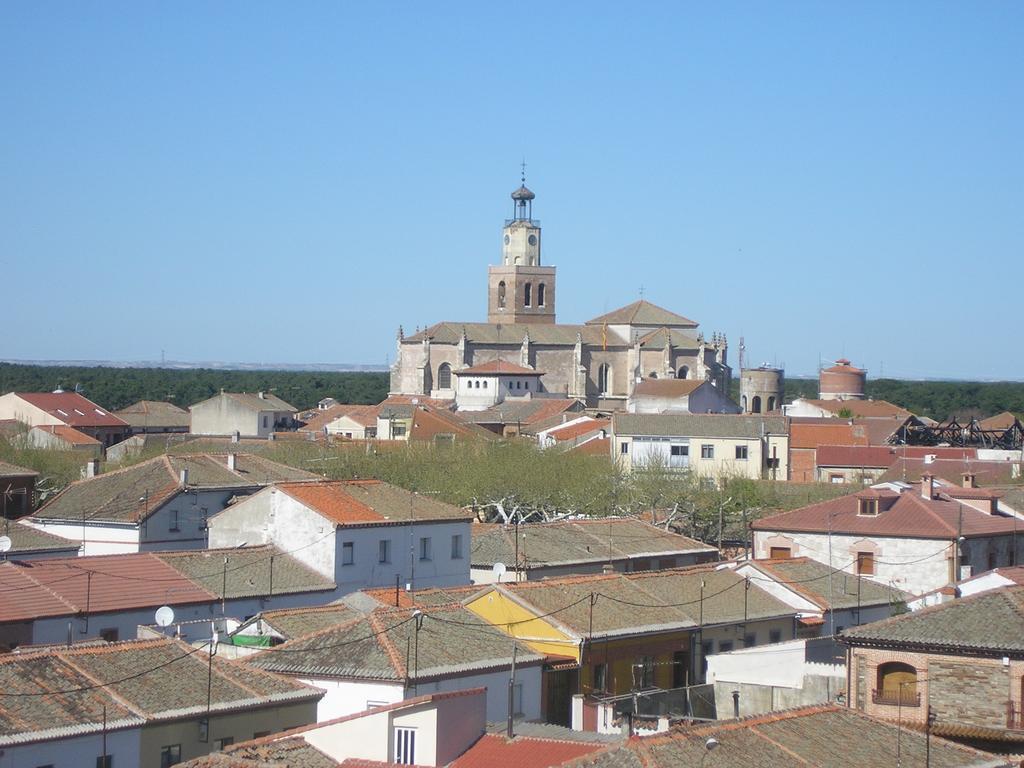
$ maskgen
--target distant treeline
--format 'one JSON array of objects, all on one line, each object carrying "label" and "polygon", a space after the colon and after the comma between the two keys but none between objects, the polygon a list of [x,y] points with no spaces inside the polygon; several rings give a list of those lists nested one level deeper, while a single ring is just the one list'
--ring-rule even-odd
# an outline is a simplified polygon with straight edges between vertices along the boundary
[{"label": "distant treeline", "polygon": [[272,392],[300,410],[312,408],[323,398],[332,397],[340,402],[370,404],[378,403],[387,396],[389,382],[387,373],[360,372],[241,371],[237,370],[37,366],[0,363],[0,394],[12,391],[53,391],[59,387],[70,391],[77,387],[89,399],[114,411],[140,400],[169,401],[184,409],[221,391]]},{"label": "distant treeline", "polygon": [[[869,398],[889,401],[919,415],[942,421],[954,416],[959,418],[976,417],[982,418],[1006,411],[1024,415],[1024,382],[964,382],[942,381],[909,381],[890,379],[868,379],[866,392]],[[816,398],[818,394],[818,379],[786,379],[785,383],[785,402],[791,402],[797,398]],[[738,398],[739,384],[737,375],[732,381],[732,397]]]}]

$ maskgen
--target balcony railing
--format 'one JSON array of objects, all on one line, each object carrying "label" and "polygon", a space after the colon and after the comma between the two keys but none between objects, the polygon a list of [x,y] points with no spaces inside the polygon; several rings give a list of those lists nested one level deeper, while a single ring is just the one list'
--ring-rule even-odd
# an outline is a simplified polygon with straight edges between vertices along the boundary
[{"label": "balcony railing", "polygon": [[919,707],[921,703],[921,698],[920,693],[909,691],[904,691],[882,690],[872,689],[872,703],[883,705],[909,707]]}]

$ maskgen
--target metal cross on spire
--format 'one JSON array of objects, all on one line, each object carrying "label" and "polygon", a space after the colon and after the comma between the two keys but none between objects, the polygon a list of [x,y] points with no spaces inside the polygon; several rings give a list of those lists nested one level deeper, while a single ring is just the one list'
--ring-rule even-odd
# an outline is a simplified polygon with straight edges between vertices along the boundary
[{"label": "metal cross on spire", "polygon": [[521,181],[525,186],[525,179],[526,165],[525,156],[521,163]]}]

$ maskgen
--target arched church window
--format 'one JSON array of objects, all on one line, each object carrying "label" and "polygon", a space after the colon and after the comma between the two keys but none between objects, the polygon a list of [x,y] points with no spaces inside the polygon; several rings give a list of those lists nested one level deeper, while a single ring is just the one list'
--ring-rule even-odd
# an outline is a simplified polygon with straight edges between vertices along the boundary
[{"label": "arched church window", "polygon": [[532,284],[528,282],[524,286],[524,306],[529,308],[532,304]]},{"label": "arched church window", "polygon": [[506,305],[506,284],[504,281],[500,281],[498,285],[498,306],[503,309]]},{"label": "arched church window", "polygon": [[537,295],[537,305],[540,307],[544,307],[546,298],[546,287],[544,283],[540,283],[538,286]]},{"label": "arched church window", "polygon": [[438,367],[437,381],[439,389],[450,389],[451,385],[452,371],[451,366],[447,363],[443,363]]},{"label": "arched church window", "polygon": [[483,384],[483,388],[486,389],[488,388],[488,384],[487,380],[484,380],[482,384]]},{"label": "arched church window", "polygon": [[684,365],[678,369],[677,376],[678,379],[688,379],[689,370],[688,366]]},{"label": "arched church window", "polygon": [[599,366],[597,381],[600,394],[609,394],[611,390],[611,368],[609,364],[604,363]]},{"label": "arched church window", "polygon": [[751,405],[751,412],[759,414],[761,411],[762,404],[761,397],[756,395],[752,398]]},{"label": "arched church window", "polygon": [[747,408],[747,404],[748,400],[746,395],[743,395],[741,401],[741,407],[744,412],[746,412]]}]

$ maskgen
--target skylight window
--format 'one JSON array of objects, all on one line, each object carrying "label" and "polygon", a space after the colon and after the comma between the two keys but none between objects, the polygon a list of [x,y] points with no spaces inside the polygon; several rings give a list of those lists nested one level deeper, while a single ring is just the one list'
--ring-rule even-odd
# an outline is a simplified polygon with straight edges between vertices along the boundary
[{"label": "skylight window", "polygon": [[67,417],[68,415],[66,412],[61,409],[57,408],[57,413],[61,415]]},{"label": "skylight window", "polygon": [[107,414],[100,409],[99,408],[95,408],[94,410],[98,415],[102,416],[106,416]]},{"label": "skylight window", "polygon": [[83,416],[85,416],[84,412],[81,411],[76,408],[77,409],[74,409],[76,414]]}]

